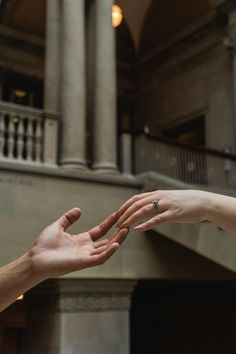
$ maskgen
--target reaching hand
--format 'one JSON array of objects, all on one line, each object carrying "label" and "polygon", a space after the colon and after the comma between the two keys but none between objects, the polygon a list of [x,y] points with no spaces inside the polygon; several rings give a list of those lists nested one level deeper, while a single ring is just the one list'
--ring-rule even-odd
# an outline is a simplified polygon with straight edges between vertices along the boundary
[{"label": "reaching hand", "polygon": [[79,208],[73,208],[55,222],[42,231],[30,252],[31,254],[34,271],[42,278],[48,278],[58,276],[70,272],[104,263],[107,259],[111,257],[125,239],[128,233],[128,229],[121,229],[116,232],[108,239],[101,239],[111,228],[118,219],[118,213],[113,214],[107,218],[99,225],[86,232],[72,235],[65,230],[80,218],[81,212]]},{"label": "reaching hand", "polygon": [[[202,221],[206,219],[206,215],[209,204],[209,193],[207,192],[196,190],[168,190],[170,191],[160,190],[136,195],[121,206],[118,212],[120,216],[116,226],[122,228],[130,227],[136,223],[139,222],[145,218],[149,218],[149,220],[134,228],[140,231],[145,231],[152,228],[153,226],[166,223],[194,223]],[[157,205],[152,203],[157,200]]]}]

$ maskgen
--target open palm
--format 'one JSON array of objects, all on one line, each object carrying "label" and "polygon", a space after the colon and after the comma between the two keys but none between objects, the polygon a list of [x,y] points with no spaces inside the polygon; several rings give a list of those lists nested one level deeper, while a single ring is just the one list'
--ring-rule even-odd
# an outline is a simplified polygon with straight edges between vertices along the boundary
[{"label": "open palm", "polygon": [[125,239],[128,233],[128,229],[122,229],[117,231],[109,238],[100,240],[111,228],[118,221],[118,214],[114,213],[97,226],[84,233],[70,234],[65,230],[80,218],[81,212],[79,208],[73,208],[55,222],[42,231],[35,243],[32,249],[32,257],[34,269],[41,277],[49,278],[61,275],[88,267],[104,263],[118,249],[120,245]]}]

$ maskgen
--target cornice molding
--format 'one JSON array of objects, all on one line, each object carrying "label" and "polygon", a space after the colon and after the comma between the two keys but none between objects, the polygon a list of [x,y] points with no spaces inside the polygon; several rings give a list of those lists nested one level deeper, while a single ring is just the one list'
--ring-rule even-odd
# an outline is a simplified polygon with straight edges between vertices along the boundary
[{"label": "cornice molding", "polygon": [[27,306],[42,311],[47,311],[72,313],[77,312],[93,312],[116,311],[128,311],[130,308],[131,296],[136,285],[136,282],[132,280],[97,280],[63,279],[47,281],[35,288],[27,294],[26,299]]}]

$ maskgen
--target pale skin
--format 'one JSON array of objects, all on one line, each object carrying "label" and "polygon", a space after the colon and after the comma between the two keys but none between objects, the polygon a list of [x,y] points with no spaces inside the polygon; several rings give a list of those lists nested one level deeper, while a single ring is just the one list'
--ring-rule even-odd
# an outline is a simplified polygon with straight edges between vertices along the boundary
[{"label": "pale skin", "polygon": [[0,312],[15,301],[18,296],[46,279],[63,275],[67,273],[102,264],[108,260],[116,251],[125,239],[129,231],[124,228],[118,230],[108,238],[102,239],[118,220],[118,213],[114,213],[103,221],[101,224],[93,228],[88,231],[76,234],[71,234],[65,230],[80,218],[81,212],[79,208],[73,208],[62,216],[56,221],[43,230],[36,240],[32,248],[21,257],[0,269]]},{"label": "pale skin", "polygon": [[[146,231],[154,227],[162,224],[183,223],[196,223],[204,221],[212,222],[231,234],[236,236],[236,198],[204,191],[194,190],[158,190],[137,195],[125,202],[118,211],[120,215],[117,225],[119,228],[128,227],[128,228],[138,224],[134,229],[141,232]],[[158,200],[157,208],[152,202]]]}]

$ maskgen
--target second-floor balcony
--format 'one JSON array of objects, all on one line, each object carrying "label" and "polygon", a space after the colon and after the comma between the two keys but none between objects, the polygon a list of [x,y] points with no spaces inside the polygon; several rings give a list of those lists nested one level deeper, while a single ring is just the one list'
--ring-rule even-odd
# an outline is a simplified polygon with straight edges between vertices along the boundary
[{"label": "second-floor balcony", "polygon": [[147,131],[143,131],[135,136],[133,142],[133,173],[138,174],[148,171],[153,171],[192,185],[208,186],[231,187],[235,186],[236,156],[230,153],[219,151],[204,147],[196,146],[180,143],[174,140],[151,134]]},{"label": "second-floor balcony", "polygon": [[[46,142],[46,130],[45,119],[43,111],[36,108],[23,106],[12,103],[0,101],[0,161],[4,161],[28,164],[31,165],[42,165],[47,164],[47,154],[51,155],[51,151],[47,151]],[[55,139],[52,143],[54,146],[56,142],[56,135],[50,137]],[[58,120],[54,119],[54,123],[57,129]],[[51,165],[53,165],[52,161]]]},{"label": "second-floor balcony", "polygon": [[[218,151],[206,148],[193,146],[180,143],[170,139],[152,135],[147,130],[133,136],[128,133],[123,133],[119,141],[120,161],[120,172],[135,176],[150,171],[158,173],[192,185],[231,187],[235,186],[236,156],[232,154]],[[59,166],[57,135],[58,129],[59,117],[55,115],[48,116],[44,114],[43,110],[0,101],[0,161],[39,166]],[[64,133],[62,129],[60,136]]]}]

